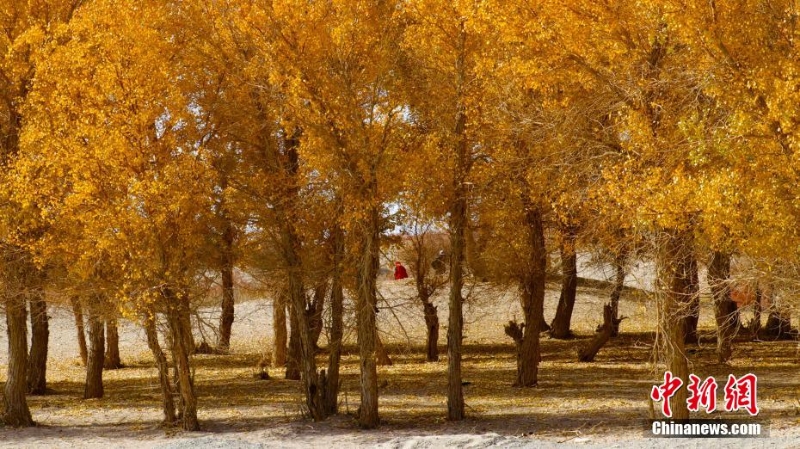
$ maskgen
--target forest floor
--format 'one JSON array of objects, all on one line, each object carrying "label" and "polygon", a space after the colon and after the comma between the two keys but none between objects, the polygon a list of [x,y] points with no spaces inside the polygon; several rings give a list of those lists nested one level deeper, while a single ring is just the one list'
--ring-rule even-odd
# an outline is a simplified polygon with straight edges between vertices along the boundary
[{"label": "forest floor", "polygon": [[[573,320],[574,340],[553,340],[543,336],[539,387],[526,389],[513,388],[515,361],[512,341],[504,335],[503,324],[521,314],[514,289],[500,289],[481,284],[470,286],[465,312],[464,391],[468,419],[456,423],[446,422],[446,352],[444,336],[440,341],[441,361],[424,363],[424,321],[410,281],[382,281],[379,328],[395,365],[379,368],[381,428],[374,431],[359,431],[354,416],[358,406],[358,362],[351,331],[342,371],[341,415],[318,424],[302,419],[300,382],[281,379],[281,370],[271,369],[272,380],[255,379],[256,363],[271,347],[271,317],[269,300],[250,299],[238,303],[231,355],[198,355],[193,359],[202,432],[190,433],[162,429],[158,382],[143,333],[135,324],[122,322],[120,349],[126,368],[104,373],[106,397],[98,400],[82,400],[84,369],[79,363],[73,318],[65,308],[53,307],[48,375],[51,394],[29,398],[32,413],[39,426],[31,429],[0,428],[0,447],[150,447],[169,448],[220,447],[386,447],[423,448],[449,446],[476,448],[491,447],[800,447],[800,381],[796,342],[738,342],[731,365],[716,364],[711,305],[705,301],[701,314],[701,344],[690,347],[690,371],[703,378],[713,375],[723,386],[728,374],[758,374],[759,419],[768,421],[770,436],[765,439],[646,439],[645,422],[652,415],[648,394],[664,373],[652,364],[656,303],[643,291],[628,288],[621,304],[623,334],[602,349],[593,363],[578,363],[575,351],[590,339],[601,319],[602,304],[608,300],[608,286],[590,281],[580,285]],[[552,283],[548,288],[545,315],[551,320],[558,300],[558,284]],[[436,299],[442,324],[441,336],[446,335],[447,311],[444,291]],[[199,321],[216,323],[215,311],[203,309]],[[0,382],[5,378],[6,351],[0,352]],[[714,412],[713,417],[732,418],[741,414]],[[6,348],[5,331],[0,325],[0,348]],[[327,357],[323,352],[318,359],[322,365]]]}]

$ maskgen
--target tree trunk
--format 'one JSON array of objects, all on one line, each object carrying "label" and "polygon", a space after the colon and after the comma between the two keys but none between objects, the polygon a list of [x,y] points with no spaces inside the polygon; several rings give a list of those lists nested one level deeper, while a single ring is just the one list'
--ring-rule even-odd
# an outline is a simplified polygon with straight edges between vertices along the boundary
[{"label": "tree trunk", "polygon": [[284,292],[280,292],[273,300],[273,321],[274,339],[272,363],[273,367],[277,369],[285,367],[287,363],[287,339],[286,304]]},{"label": "tree trunk", "polygon": [[226,262],[221,270],[222,286],[222,298],[220,322],[219,340],[217,346],[218,350],[222,352],[228,352],[230,348],[230,342],[235,313],[235,308],[233,274],[233,267],[231,263],[230,258],[226,256]]},{"label": "tree trunk", "polygon": [[560,248],[563,278],[560,296],[555,317],[552,322],[550,332],[552,337],[558,339],[567,339],[573,336],[570,328],[571,324],[571,318],[576,297],[577,285],[577,260],[575,246],[576,234],[573,228],[568,228],[562,231],[562,235],[563,241]]},{"label": "tree trunk", "polygon": [[[688,379],[689,374],[684,342],[684,320],[688,313],[694,294],[691,287],[693,272],[693,238],[691,230],[667,230],[665,234],[664,242],[660,254],[661,308],[659,317],[662,340],[660,347],[667,370],[680,379]],[[687,388],[682,388],[671,398],[670,403],[674,419],[689,419],[689,414],[686,403],[687,397]]]},{"label": "tree trunk", "polygon": [[619,333],[619,325],[621,321],[619,314],[619,303],[624,287],[624,281],[626,276],[625,269],[625,264],[627,256],[627,252],[623,250],[615,257],[615,283],[610,298],[610,303],[612,315],[612,326],[611,337],[616,337]]},{"label": "tree trunk", "polygon": [[609,340],[612,336],[615,325],[614,323],[613,308],[611,304],[604,304],[603,324],[600,330],[588,345],[580,349],[578,355],[580,362],[592,362],[599,351]]},{"label": "tree trunk", "polygon": [[30,315],[32,336],[30,353],[28,361],[28,374],[27,372],[28,393],[34,395],[42,395],[46,393],[46,375],[49,333],[49,328],[47,310],[47,304],[44,297],[44,292],[40,288],[36,288],[30,301]]},{"label": "tree trunk", "polygon": [[[219,212],[224,225],[222,236],[222,266],[220,270],[222,285],[222,296],[219,337],[217,349],[224,353],[229,351],[232,328],[235,316],[234,277],[233,279],[234,257],[234,245],[235,235],[234,228],[227,213],[227,204],[223,195],[220,205]],[[221,181],[221,185],[223,192],[227,186],[227,176],[222,176]]]},{"label": "tree trunk", "polygon": [[316,369],[315,348],[315,343],[312,338],[312,331],[310,321],[311,317],[306,310],[307,301],[302,279],[302,265],[299,254],[300,243],[291,226],[287,220],[281,220],[282,246],[288,267],[289,297],[292,313],[292,338],[296,343],[290,342],[290,361],[298,365],[303,383],[307,409],[312,419],[316,421],[324,420],[325,416],[322,401],[322,389]]},{"label": "tree trunk", "polygon": [[177,304],[177,313],[182,322],[181,322],[180,327],[184,333],[183,338],[188,355],[192,355],[196,353],[196,346],[192,327],[190,306],[187,298],[181,297]]},{"label": "tree trunk", "polygon": [[325,299],[327,292],[327,282],[322,282],[314,288],[313,301],[308,311],[307,311],[313,347],[317,350],[319,340],[323,326],[323,322],[322,318]]},{"label": "tree trunk", "polygon": [[10,426],[23,426],[28,427],[34,425],[26,399],[27,383],[28,351],[27,342],[27,311],[25,299],[20,296],[7,293],[5,307],[8,343],[8,355],[7,376],[4,389],[3,400],[4,405],[3,422]]},{"label": "tree trunk", "polygon": [[451,421],[463,420],[465,416],[462,377],[463,301],[464,268],[466,256],[466,236],[468,221],[467,189],[465,184],[471,166],[469,145],[466,128],[467,124],[466,106],[463,94],[466,78],[466,29],[462,20],[459,31],[457,53],[455,61],[456,114],[453,132],[455,139],[454,145],[455,167],[452,188],[453,196],[449,203],[449,227],[451,251],[450,266],[450,285],[448,331],[447,335],[448,357],[447,419]]},{"label": "tree trunk", "polygon": [[524,331],[517,353],[517,375],[514,385],[518,387],[532,387],[538,385],[538,366],[541,360],[540,343],[540,337],[546,282],[546,260],[547,256],[541,210],[526,198],[522,200],[526,207],[525,220],[530,260],[529,267],[521,283],[521,299],[525,322]]},{"label": "tree trunk", "polygon": [[188,296],[178,295],[171,291],[165,291],[164,296],[167,303],[167,316],[172,338],[174,360],[178,381],[178,386],[181,400],[179,414],[181,418],[183,430],[192,431],[200,430],[199,423],[197,417],[197,404],[190,364],[190,357],[195,344],[188,337],[191,333],[191,328],[187,329]]},{"label": "tree trunk", "polygon": [[299,332],[300,323],[298,315],[293,304],[289,301],[290,331],[288,349],[288,355],[286,365],[285,378],[291,380],[301,380],[301,374],[300,370],[302,351]]},{"label": "tree trunk", "polygon": [[[373,205],[368,212],[364,232],[361,239],[359,250],[359,263],[356,282],[357,286],[356,304],[357,338],[359,348],[360,368],[361,403],[359,413],[359,425],[363,428],[376,428],[380,421],[378,411],[378,385],[376,355],[376,342],[377,338],[376,317],[377,303],[376,282],[379,265],[380,219],[378,208]],[[367,192],[377,196],[377,181],[366,187]]]},{"label": "tree trunk", "polygon": [[437,312],[437,308],[427,297],[423,302],[425,320],[427,332],[426,357],[426,361],[431,362],[438,361],[439,357],[438,343],[439,331],[439,320]]},{"label": "tree trunk", "polygon": [[71,302],[76,325],[77,337],[80,355],[84,366],[87,366],[88,353],[87,346],[84,319],[81,302],[78,297],[70,297]]},{"label": "tree trunk", "polygon": [[448,349],[448,381],[447,398],[448,410],[447,419],[453,421],[465,419],[465,410],[463,394],[461,369],[463,326],[463,301],[462,290],[464,281],[463,276],[463,270],[465,255],[465,238],[467,211],[466,192],[461,184],[456,189],[456,199],[451,210],[450,223],[451,252],[450,267],[450,278],[451,286],[449,300],[449,324],[447,337]]},{"label": "tree trunk", "polygon": [[[86,370],[86,379],[84,393],[84,399],[99,398],[104,397],[103,375],[104,359],[105,355],[104,328],[104,322],[100,310],[103,305],[94,303],[89,306],[88,326],[89,342],[89,349],[88,360]],[[100,298],[94,297],[89,300],[98,303]]]},{"label": "tree trunk", "polygon": [[697,328],[699,320],[700,305],[699,284],[698,266],[696,258],[692,256],[689,267],[690,277],[687,294],[691,294],[689,301],[689,310],[687,315],[684,320],[684,332],[685,344],[698,344]]},{"label": "tree trunk", "polygon": [[119,343],[118,322],[116,318],[110,318],[105,321],[106,331],[106,350],[104,364],[104,369],[110,370],[119,369],[123,367],[120,356],[119,347]]},{"label": "tree trunk", "polygon": [[175,411],[175,407],[171,382],[169,376],[169,366],[166,357],[159,344],[155,321],[155,313],[151,316],[144,318],[144,326],[149,347],[153,355],[159,375],[159,379],[162,395],[162,404],[164,416],[164,425],[171,426],[176,421]]},{"label": "tree trunk", "polygon": [[717,348],[718,362],[723,363],[729,362],[732,356],[732,342],[738,326],[738,312],[736,304],[731,298],[730,275],[731,258],[729,254],[718,251],[715,251],[708,266],[707,275],[708,282],[713,296],[717,329]]},{"label": "tree trunk", "polygon": [[341,278],[342,261],[344,257],[344,243],[341,229],[336,228],[333,230],[334,264],[331,285],[331,333],[329,361],[325,385],[324,407],[326,415],[332,415],[338,413],[339,376],[343,334],[343,288]]}]

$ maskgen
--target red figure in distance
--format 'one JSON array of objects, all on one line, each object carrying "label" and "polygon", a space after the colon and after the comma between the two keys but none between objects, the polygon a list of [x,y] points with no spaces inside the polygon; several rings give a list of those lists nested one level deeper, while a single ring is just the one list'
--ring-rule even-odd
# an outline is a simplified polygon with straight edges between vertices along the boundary
[{"label": "red figure in distance", "polygon": [[398,260],[395,264],[394,279],[397,280],[408,278],[408,274],[406,269]]}]

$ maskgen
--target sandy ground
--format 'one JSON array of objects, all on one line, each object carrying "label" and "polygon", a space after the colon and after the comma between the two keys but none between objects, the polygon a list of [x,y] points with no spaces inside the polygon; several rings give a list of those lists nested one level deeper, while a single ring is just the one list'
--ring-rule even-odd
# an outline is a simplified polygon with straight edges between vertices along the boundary
[{"label": "sandy ground", "polygon": [[[635,388],[631,400],[618,403],[630,410],[618,415],[611,405],[608,418],[584,417],[579,413],[559,413],[557,407],[545,416],[532,416],[521,407],[518,414],[513,410],[483,410],[479,397],[467,399],[475,408],[471,414],[481,416],[457,423],[447,423],[438,418],[411,423],[390,420],[377,431],[358,431],[351,416],[337,416],[321,424],[301,420],[291,406],[263,404],[255,400],[251,404],[236,405],[235,412],[249,418],[268,409],[272,417],[268,426],[256,420],[215,420],[212,411],[203,408],[203,395],[214,397],[213,386],[201,390],[200,419],[205,429],[198,433],[166,432],[157,425],[159,413],[157,400],[149,407],[130,407],[113,395],[125,396],[115,385],[121,385],[126,370],[106,373],[110,400],[101,406],[91,401],[74,400],[79,406],[63,410],[56,400],[39,399],[31,407],[39,427],[28,429],[0,429],[0,447],[124,447],[183,448],[340,447],[427,448],[444,447],[482,448],[487,447],[682,447],[800,447],[800,431],[796,410],[800,410],[800,402],[773,397],[770,406],[779,411],[771,421],[770,437],[758,439],[645,439],[643,424],[647,416],[645,402],[649,386],[642,384],[640,397]],[[464,292],[469,292],[465,312],[465,343],[475,345],[510,344],[503,334],[502,324],[521,315],[515,290],[494,288],[484,284],[471,284]],[[414,301],[413,285],[409,282],[381,281],[379,324],[383,340],[393,346],[396,356],[401,358],[424,340],[424,329],[421,311]],[[50,385],[66,387],[80,374],[72,313],[54,306],[51,310]],[[250,300],[238,304],[232,347],[234,354],[256,354],[270,349],[271,307],[269,300]],[[573,331],[589,336],[597,324],[608,292],[581,287],[574,314]],[[627,331],[647,331],[657,314],[653,302],[643,295],[622,301],[620,314],[630,317],[622,327]],[[122,322],[120,332],[123,362],[146,366],[149,360],[144,333],[134,323]],[[592,396],[593,385],[603,385],[601,378],[597,384],[570,385],[569,402]],[[0,330],[0,381],[4,380],[7,360],[4,322]],[[545,315],[551,320],[558,298],[557,285],[551,285],[547,293]],[[446,334],[446,299],[443,291],[436,299],[442,324],[442,345]],[[788,365],[785,370],[775,374],[772,383],[794,388],[795,379],[786,380],[786,374],[797,370]],[[559,381],[557,371],[550,368],[546,351],[542,373],[551,384]],[[217,323],[215,309],[203,309],[196,319],[211,324]],[[629,285],[646,288],[653,283],[646,275],[629,280]],[[387,398],[388,408],[397,400],[401,409],[406,401],[426,402],[426,398]],[[712,326],[710,305],[704,304],[701,325]],[[157,398],[158,386],[153,369],[152,382],[145,387]],[[571,342],[553,348],[552,357],[566,350],[572,351]],[[590,277],[604,279],[610,270],[591,272]],[[586,365],[601,374],[609,365]],[[437,392],[436,407],[441,407],[441,390]],[[212,344],[214,339],[209,328],[204,333]],[[445,373],[445,361],[435,367]],[[539,419],[545,419],[549,424],[539,425]],[[244,370],[236,376],[248,377]],[[357,371],[348,374],[357,379]]]}]

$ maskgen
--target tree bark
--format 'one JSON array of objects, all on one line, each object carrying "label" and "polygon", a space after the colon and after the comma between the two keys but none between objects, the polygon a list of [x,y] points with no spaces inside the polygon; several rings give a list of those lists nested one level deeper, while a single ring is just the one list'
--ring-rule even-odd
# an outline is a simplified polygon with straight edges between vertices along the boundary
[{"label": "tree bark", "polygon": [[[222,240],[222,264],[220,271],[222,286],[222,296],[219,337],[217,349],[224,353],[229,351],[232,331],[232,327],[235,317],[235,308],[234,285],[233,271],[234,267],[234,250],[235,230],[228,216],[227,205],[224,196],[221,198],[219,210],[220,217],[223,223]],[[221,186],[223,193],[228,184],[226,176],[221,176]]]},{"label": "tree bark", "polygon": [[324,407],[327,415],[332,415],[338,413],[339,376],[343,334],[343,305],[344,299],[341,272],[344,255],[344,244],[342,231],[338,227],[332,230],[333,258],[333,271],[331,285],[331,328],[330,353],[325,385]]},{"label": "tree bark", "polygon": [[465,256],[465,240],[467,204],[464,189],[460,182],[456,189],[456,199],[451,210],[450,221],[451,254],[450,265],[450,278],[451,286],[449,300],[449,324],[447,337],[448,349],[448,387],[447,392],[448,402],[448,410],[447,419],[453,421],[465,419],[465,410],[463,394],[461,369],[463,326],[463,301],[462,290],[464,281],[463,276],[463,268]]},{"label": "tree bark", "polygon": [[286,364],[285,378],[291,380],[301,380],[301,374],[300,370],[302,351],[299,332],[300,322],[298,314],[293,304],[289,301],[290,330],[289,334],[288,353]]},{"label": "tree bark", "polygon": [[172,426],[176,419],[172,386],[169,375],[169,366],[166,357],[159,344],[155,321],[155,313],[150,316],[144,318],[144,326],[148,342],[148,346],[152,352],[159,375],[159,379],[162,395],[162,406],[164,415],[164,419],[163,423],[168,426]]},{"label": "tree bark", "polygon": [[462,20],[459,30],[457,52],[455,63],[456,111],[454,132],[455,140],[454,144],[455,168],[452,189],[453,196],[449,205],[449,227],[451,251],[450,266],[450,285],[448,331],[447,335],[448,357],[447,419],[451,421],[463,420],[465,416],[465,407],[463,393],[462,376],[463,300],[464,268],[466,256],[466,237],[468,217],[467,189],[465,185],[470,167],[470,153],[466,130],[467,120],[466,107],[463,96],[466,80],[466,31],[465,24]]},{"label": "tree bark", "polygon": [[532,387],[538,385],[538,366],[541,360],[540,343],[540,337],[546,282],[546,262],[547,254],[545,244],[544,229],[541,210],[524,197],[526,230],[530,255],[530,261],[520,285],[523,313],[525,320],[524,332],[518,346],[517,357],[517,375],[514,385],[518,387]]},{"label": "tree bark", "polygon": [[183,430],[192,431],[199,430],[200,426],[197,417],[197,404],[190,364],[190,357],[195,345],[188,337],[191,333],[191,328],[187,329],[188,296],[176,294],[167,289],[163,294],[167,304],[167,316],[172,338],[174,363],[178,380],[178,386],[181,400],[179,413]]},{"label": "tree bark", "polygon": [[119,369],[123,367],[120,356],[119,343],[118,322],[116,318],[108,318],[105,323],[106,329],[106,349],[104,365],[104,369],[110,370]]},{"label": "tree bark", "polygon": [[25,300],[22,296],[7,293],[6,302],[6,328],[8,340],[8,355],[7,376],[4,389],[3,400],[4,405],[3,422],[7,425],[18,427],[28,427],[34,425],[26,399],[28,358],[27,335],[27,310]]},{"label": "tree bark", "polygon": [[323,327],[323,322],[322,318],[326,294],[328,286],[327,281],[322,282],[314,288],[313,300],[307,312],[310,328],[312,342],[315,349],[317,349],[319,340]]},{"label": "tree bark", "polygon": [[[359,263],[356,282],[357,286],[356,304],[357,336],[360,360],[361,400],[359,415],[359,425],[363,428],[376,428],[380,421],[378,411],[378,385],[376,355],[376,341],[377,337],[376,316],[377,305],[376,282],[379,265],[380,221],[379,211],[376,206],[371,206],[364,224],[365,228],[361,237],[359,249]],[[367,196],[377,195],[377,181],[373,180],[366,188]]]},{"label": "tree bark", "polygon": [[728,363],[732,356],[732,344],[738,324],[738,312],[736,304],[731,298],[730,274],[731,262],[731,255],[719,251],[715,251],[708,266],[707,275],[708,282],[713,296],[717,329],[717,356],[720,363]]},{"label": "tree bark", "polygon": [[577,287],[577,260],[575,246],[576,235],[575,230],[571,228],[562,230],[562,241],[560,249],[563,279],[562,282],[561,292],[555,316],[552,322],[550,332],[552,337],[558,339],[567,339],[573,337],[571,330],[571,319],[575,303]]},{"label": "tree bark", "polygon": [[221,308],[219,340],[217,346],[219,351],[224,352],[228,352],[230,348],[230,342],[232,331],[232,326],[235,316],[235,306],[234,291],[232,257],[225,255],[226,261],[220,272],[222,280],[222,301]]},{"label": "tree bark", "polygon": [[288,345],[286,314],[286,304],[284,292],[280,292],[273,300],[273,321],[274,339],[272,363],[274,368],[282,368],[286,366],[287,362],[287,343]]},{"label": "tree bark", "polygon": [[49,335],[49,328],[47,310],[47,304],[44,297],[44,291],[40,288],[36,288],[30,301],[30,308],[31,332],[32,332],[30,353],[28,361],[28,376],[27,380],[28,386],[28,393],[34,395],[44,395],[47,389],[46,376]]},{"label": "tree bark", "polygon": [[86,370],[86,377],[84,393],[84,399],[99,398],[104,397],[103,371],[105,354],[104,321],[101,315],[101,311],[102,305],[94,303],[102,300],[98,298],[94,297],[90,299],[93,303],[89,305],[88,327],[89,341],[89,349],[88,360]]},{"label": "tree bark", "polygon": [[[659,317],[662,340],[660,347],[667,370],[680,379],[688,379],[689,374],[684,342],[684,320],[688,313],[694,293],[691,287],[693,280],[693,238],[691,230],[667,230],[664,234],[664,242],[660,254],[661,308]],[[674,419],[689,419],[689,414],[686,402],[688,389],[682,388],[670,399],[670,403]]]},{"label": "tree bark", "polygon": [[81,303],[78,297],[70,297],[76,326],[77,337],[79,348],[79,352],[84,366],[87,366],[88,352],[86,339],[86,335],[83,312]]},{"label": "tree bark", "polygon": [[426,361],[431,362],[438,361],[439,357],[438,343],[439,331],[439,320],[437,312],[437,307],[428,299],[423,300],[424,314],[427,332],[426,357]]}]

